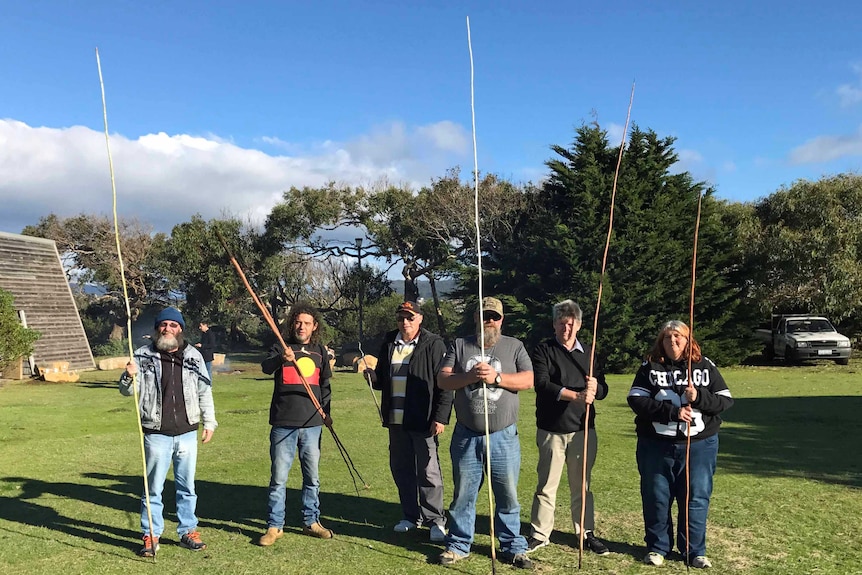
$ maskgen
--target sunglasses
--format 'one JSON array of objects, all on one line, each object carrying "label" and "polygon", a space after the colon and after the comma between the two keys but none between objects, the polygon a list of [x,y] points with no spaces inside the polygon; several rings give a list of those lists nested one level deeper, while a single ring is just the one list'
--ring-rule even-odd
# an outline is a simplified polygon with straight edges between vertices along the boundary
[{"label": "sunglasses", "polygon": [[399,322],[405,321],[409,323],[411,323],[415,320],[415,316],[412,316],[401,315],[397,316],[396,321]]},{"label": "sunglasses", "polygon": [[158,328],[166,327],[170,328],[175,329],[180,327],[180,324],[175,322],[169,321],[164,321],[159,324]]},{"label": "sunglasses", "polygon": [[502,319],[501,315],[495,312],[485,312],[483,315],[483,320],[486,321],[498,321]]}]

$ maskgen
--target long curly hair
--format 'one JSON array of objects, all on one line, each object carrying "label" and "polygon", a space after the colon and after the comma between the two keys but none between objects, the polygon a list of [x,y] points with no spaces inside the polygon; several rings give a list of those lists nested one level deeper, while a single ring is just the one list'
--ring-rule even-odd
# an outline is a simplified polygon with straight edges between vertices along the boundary
[{"label": "long curly hair", "polygon": [[677,320],[672,320],[665,323],[662,327],[659,333],[652,349],[646,357],[647,361],[652,361],[660,363],[669,363],[670,361],[666,356],[663,343],[666,337],[672,332],[678,333],[689,339],[690,345],[685,348],[681,359],[688,360],[690,351],[692,362],[700,361],[702,357],[701,349],[698,343],[691,335],[691,330],[684,322]]},{"label": "long curly hair", "polygon": [[294,338],[293,327],[299,315],[304,314],[310,315],[314,320],[316,326],[310,338],[309,343],[318,344],[321,342],[320,335],[322,320],[322,315],[317,308],[305,301],[298,301],[292,307],[285,326],[287,333],[286,341],[290,343]]}]

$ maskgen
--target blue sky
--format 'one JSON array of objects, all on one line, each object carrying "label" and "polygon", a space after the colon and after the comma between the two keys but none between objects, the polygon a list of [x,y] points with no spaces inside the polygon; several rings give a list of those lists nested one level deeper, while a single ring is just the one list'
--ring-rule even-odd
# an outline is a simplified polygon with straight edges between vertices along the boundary
[{"label": "blue sky", "polygon": [[137,217],[163,232],[197,212],[208,218],[228,213],[260,222],[287,187],[337,182],[370,186],[382,178],[419,187],[457,164],[468,174],[472,168],[469,67],[465,18],[470,17],[474,52],[479,169],[518,181],[541,180],[551,144],[570,144],[576,127],[594,116],[618,143],[633,79],[637,84],[631,120],[642,128],[678,138],[679,168],[713,184],[721,198],[752,201],[798,179],[859,170],[862,159],[862,24],[858,4],[850,1],[598,2],[437,1],[294,2],[156,1],[0,2],[0,230],[14,232],[50,213],[110,212],[111,198],[94,48],[100,48],[121,214]]}]

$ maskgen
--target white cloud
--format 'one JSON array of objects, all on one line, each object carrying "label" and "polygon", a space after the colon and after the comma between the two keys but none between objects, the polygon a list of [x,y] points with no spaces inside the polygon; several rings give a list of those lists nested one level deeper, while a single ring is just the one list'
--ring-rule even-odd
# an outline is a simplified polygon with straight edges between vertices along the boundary
[{"label": "white cloud", "polygon": [[862,156],[862,126],[854,133],[843,135],[834,135],[818,136],[791,150],[789,157],[790,163],[794,165],[818,163],[823,163],[850,156]]},{"label": "white cloud", "polygon": [[[614,123],[610,123],[606,129],[607,133],[608,140],[611,147],[618,148],[622,139],[623,135],[624,125]],[[626,136],[627,140],[628,140],[627,134]]]},{"label": "white cloud", "polygon": [[836,89],[836,93],[839,98],[840,103],[842,107],[849,107],[857,104],[862,103],[862,64],[856,64],[852,66],[858,78],[855,84],[851,83],[839,85]]},{"label": "white cloud", "polygon": [[[262,222],[283,191],[293,186],[318,186],[330,181],[349,184],[365,184],[386,178],[394,182],[425,183],[462,158],[455,157],[464,150],[465,130],[450,121],[410,128],[396,121],[346,143],[327,141],[292,155],[271,155],[255,149],[243,148],[219,136],[171,135],[161,132],[132,139],[113,133],[110,143],[115,169],[119,212],[125,216],[135,216],[161,231],[169,231],[172,226],[199,212],[206,220],[226,213]],[[0,119],[0,230],[16,232],[51,212],[64,216],[86,213],[108,213],[111,208],[111,189],[104,134],[83,126],[64,128],[35,127],[10,119]],[[268,136],[260,140],[275,145],[287,142]]]}]

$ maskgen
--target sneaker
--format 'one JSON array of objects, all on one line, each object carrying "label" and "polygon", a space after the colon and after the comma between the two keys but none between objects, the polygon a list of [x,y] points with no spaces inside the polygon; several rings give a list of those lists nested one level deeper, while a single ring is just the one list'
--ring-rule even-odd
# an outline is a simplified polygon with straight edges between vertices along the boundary
[{"label": "sneaker", "polygon": [[283,537],[283,530],[279,528],[273,527],[268,527],[266,533],[262,536],[260,538],[258,542],[260,546],[270,546],[274,544],[276,540]]},{"label": "sneaker", "polygon": [[144,557],[154,557],[156,552],[159,550],[159,537],[152,537],[148,534],[142,535],[142,546],[138,553],[139,556]]},{"label": "sneaker", "polygon": [[704,569],[713,567],[710,561],[706,556],[696,556],[690,563],[690,567],[698,569]]},{"label": "sneaker", "polygon": [[207,545],[201,541],[200,534],[198,531],[192,531],[183,535],[180,539],[180,545],[183,547],[193,551],[198,551],[206,549]]},{"label": "sneaker", "polygon": [[303,527],[303,533],[310,536],[319,538],[324,539],[331,539],[333,536],[333,531],[322,526],[321,522],[316,522],[314,523]]},{"label": "sneaker", "polygon": [[533,562],[530,559],[525,553],[518,553],[513,556],[511,560],[511,564],[516,568],[525,569],[532,569],[534,566]]},{"label": "sneaker", "polygon": [[405,519],[400,521],[394,526],[393,530],[398,533],[405,533],[416,528],[418,524]]},{"label": "sneaker", "polygon": [[444,565],[451,565],[459,561],[468,557],[468,555],[462,555],[458,554],[453,551],[449,550],[445,550],[439,555],[438,560],[439,564]]},{"label": "sneaker", "polygon": [[585,533],[584,546],[596,555],[603,556],[610,554],[610,551],[606,545],[601,541],[590,531]]},{"label": "sneaker", "polygon": [[656,552],[649,552],[644,556],[643,562],[648,565],[659,566],[663,564],[664,560],[663,556]]},{"label": "sneaker", "polygon": [[436,524],[433,524],[430,530],[430,541],[439,543],[444,541],[447,533],[446,529]]},{"label": "sneaker", "polygon": [[528,554],[537,550],[538,549],[549,545],[549,540],[541,540],[534,537],[530,537],[527,541],[527,550],[524,552]]}]

